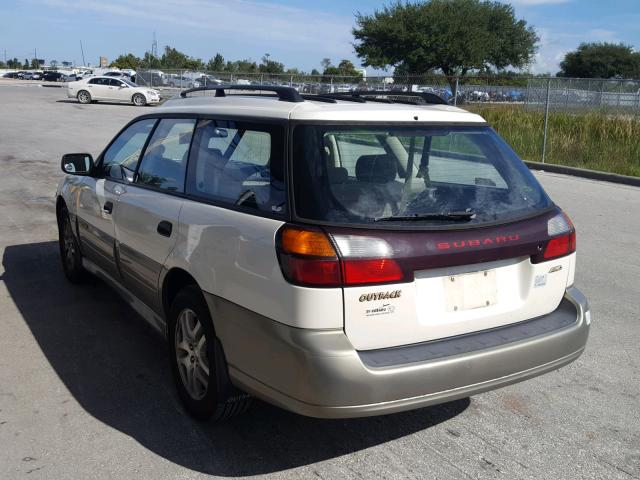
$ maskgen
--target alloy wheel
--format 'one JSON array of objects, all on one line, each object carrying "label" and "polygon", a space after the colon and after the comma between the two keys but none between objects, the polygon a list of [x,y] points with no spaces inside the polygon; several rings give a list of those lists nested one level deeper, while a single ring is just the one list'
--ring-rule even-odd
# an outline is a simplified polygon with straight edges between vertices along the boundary
[{"label": "alloy wheel", "polygon": [[209,366],[206,339],[202,325],[195,312],[190,309],[184,309],[180,314],[176,323],[175,340],[175,351],[178,368],[183,385],[191,397],[195,400],[203,399],[207,391],[209,380]]}]

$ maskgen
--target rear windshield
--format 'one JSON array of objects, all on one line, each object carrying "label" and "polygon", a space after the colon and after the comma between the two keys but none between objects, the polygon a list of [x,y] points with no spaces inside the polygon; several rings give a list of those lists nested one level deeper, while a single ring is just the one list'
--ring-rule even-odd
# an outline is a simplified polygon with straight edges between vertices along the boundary
[{"label": "rear windshield", "polygon": [[369,224],[380,222],[407,222],[432,225],[496,223],[528,216],[553,205],[534,177],[509,146],[489,127],[465,127],[461,126],[425,127],[302,125],[295,128],[293,143],[293,174],[296,215],[301,218],[332,223]]}]

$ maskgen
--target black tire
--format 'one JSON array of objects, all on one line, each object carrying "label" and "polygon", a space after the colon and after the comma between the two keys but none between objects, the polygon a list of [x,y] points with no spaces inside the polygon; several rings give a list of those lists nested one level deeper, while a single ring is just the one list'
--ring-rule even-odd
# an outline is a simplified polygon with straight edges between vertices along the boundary
[{"label": "black tire", "polygon": [[139,93],[137,93],[132,96],[132,103],[136,106],[141,107],[146,105],[147,103],[145,96]]},{"label": "black tire", "polygon": [[[168,322],[168,340],[170,365],[178,393],[188,413],[199,420],[222,421],[244,412],[250,405],[252,399],[249,395],[238,390],[232,385],[228,377],[228,371],[222,347],[215,333],[209,309],[200,289],[193,284],[182,289],[175,298],[170,308]],[[201,327],[206,343],[205,353],[198,353],[192,344],[188,342],[190,352],[177,346],[186,342],[178,324],[184,314],[195,315]],[[193,388],[186,385],[189,381],[186,364],[197,370],[200,364],[208,363],[208,376],[206,388],[201,382],[197,391],[200,395],[194,395],[188,390]]]},{"label": "black tire", "polygon": [[82,264],[82,256],[79,244],[74,233],[67,208],[62,206],[58,216],[59,246],[60,256],[64,273],[67,278],[70,282],[75,284],[82,283],[86,280],[86,271]]},{"label": "black tire", "polygon": [[92,98],[90,93],[86,90],[82,90],[78,92],[77,97],[79,103],[84,104],[89,104],[92,102]]}]

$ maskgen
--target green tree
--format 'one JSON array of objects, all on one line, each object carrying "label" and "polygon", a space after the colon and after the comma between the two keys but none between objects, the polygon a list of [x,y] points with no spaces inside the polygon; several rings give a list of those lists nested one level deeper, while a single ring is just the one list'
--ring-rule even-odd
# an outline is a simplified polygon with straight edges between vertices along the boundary
[{"label": "green tree", "polygon": [[275,74],[280,74],[284,73],[284,64],[270,59],[270,55],[266,55],[262,57],[262,63],[258,66],[258,70],[262,73]]},{"label": "green tree", "polygon": [[17,69],[21,67],[21,65],[18,59],[16,58],[15,58],[8,60],[7,63],[8,68],[15,69]]},{"label": "green tree", "polygon": [[[328,65],[324,70],[322,82],[329,82],[332,77],[335,81],[339,82],[359,80],[362,76],[362,72],[356,68],[352,62],[346,59],[344,59],[339,62],[338,66],[333,66],[329,60]],[[328,62],[322,62],[325,64]],[[358,77],[355,80],[354,77]]]},{"label": "green tree", "polygon": [[8,67],[7,66],[5,62],[4,61],[0,61],[0,69],[4,69]]},{"label": "green tree", "polygon": [[135,70],[139,68],[142,62],[140,58],[131,53],[119,56],[111,63],[111,67],[122,69],[131,69]]},{"label": "green tree", "polygon": [[313,70],[312,68],[311,75],[316,76],[322,75],[321,74],[318,70],[314,68]]},{"label": "green tree", "polygon": [[221,72],[223,71],[225,66],[225,62],[224,58],[220,53],[216,53],[215,57],[209,60],[209,61],[206,66],[207,70],[215,72]]},{"label": "green tree", "polygon": [[627,45],[610,43],[582,43],[575,51],[567,53],[560,65],[561,69],[557,76],[569,77],[588,78],[640,78],[640,52],[634,52],[633,47]]},{"label": "green tree", "polygon": [[258,71],[258,67],[256,63],[247,59],[243,59],[245,60],[228,61],[225,67],[225,72],[236,73],[254,73]]},{"label": "green tree", "polygon": [[29,69],[30,67],[30,63],[28,59],[25,59],[25,60],[22,66],[23,69]]},{"label": "green tree", "polygon": [[536,50],[537,36],[533,28],[527,25],[526,21],[516,19],[513,7],[496,1],[470,0],[428,0],[423,2],[411,3],[397,2],[376,11],[371,15],[356,13],[356,26],[353,30],[356,52],[363,61],[363,65],[378,68],[394,67],[403,74],[422,74],[436,69],[446,76],[454,92],[456,76],[464,76],[471,71],[494,69],[500,70],[509,66],[520,68],[530,63]]},{"label": "green tree", "polygon": [[174,48],[169,46],[165,46],[164,52],[159,62],[159,67],[167,69],[178,69],[201,70],[205,68],[204,62],[200,59],[193,58]]},{"label": "green tree", "polygon": [[323,71],[330,67],[331,65],[331,59],[324,57],[320,63],[323,69]]}]

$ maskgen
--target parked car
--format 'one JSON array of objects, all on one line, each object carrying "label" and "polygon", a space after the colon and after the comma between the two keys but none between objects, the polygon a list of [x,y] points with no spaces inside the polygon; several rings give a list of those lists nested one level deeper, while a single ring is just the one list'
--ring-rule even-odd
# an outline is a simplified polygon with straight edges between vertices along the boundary
[{"label": "parked car", "polygon": [[[429,105],[392,103],[402,92],[390,93],[387,103],[367,100],[367,93],[328,94],[302,97],[294,88],[244,85],[208,87],[219,95],[191,96],[183,93],[153,112],[130,121],[95,160],[87,153],[64,155],[61,166],[66,175],[58,187],[56,206],[62,267],[69,281],[79,284],[90,271],[114,287],[132,307],[167,337],[172,374],[187,411],[199,418],[224,418],[244,410],[252,395],[297,413],[319,417],[353,417],[390,413],[445,402],[518,382],[554,370],[575,360],[585,349],[591,317],[587,300],[574,285],[576,233],[569,217],[555,205],[526,166],[480,116],[449,106],[436,96],[424,95]],[[376,100],[385,95],[371,91]]]},{"label": "parked car", "polygon": [[20,75],[26,72],[8,72],[3,75],[3,78],[11,78],[15,79],[20,78]]},{"label": "parked car", "polygon": [[98,101],[102,101],[123,102],[132,103],[137,106],[144,106],[150,104],[156,104],[160,102],[160,95],[158,91],[150,89],[146,87],[141,87],[123,78],[114,78],[101,76],[97,76],[82,80],[68,83],[67,88],[67,96],[70,98],[77,98],[80,103],[86,104]]},{"label": "parked car", "polygon": [[18,74],[18,78],[26,80],[41,80],[42,78],[42,72],[32,71],[27,71],[25,72],[21,72]]},{"label": "parked car", "polygon": [[42,79],[46,81],[63,82],[66,76],[64,73],[56,71],[47,71],[43,73]]},{"label": "parked car", "polygon": [[220,85],[223,83],[221,80],[209,75],[202,75],[202,76],[195,78],[192,83],[194,87],[198,87],[210,85]]},{"label": "parked car", "polygon": [[112,72],[107,72],[102,75],[103,76],[118,78],[125,78],[129,79],[130,77],[129,75],[124,72],[116,71],[110,71]]},{"label": "parked car", "polygon": [[165,76],[163,72],[155,71],[142,71],[137,73],[131,77],[131,81],[141,86],[152,87],[157,87],[165,85]]}]

